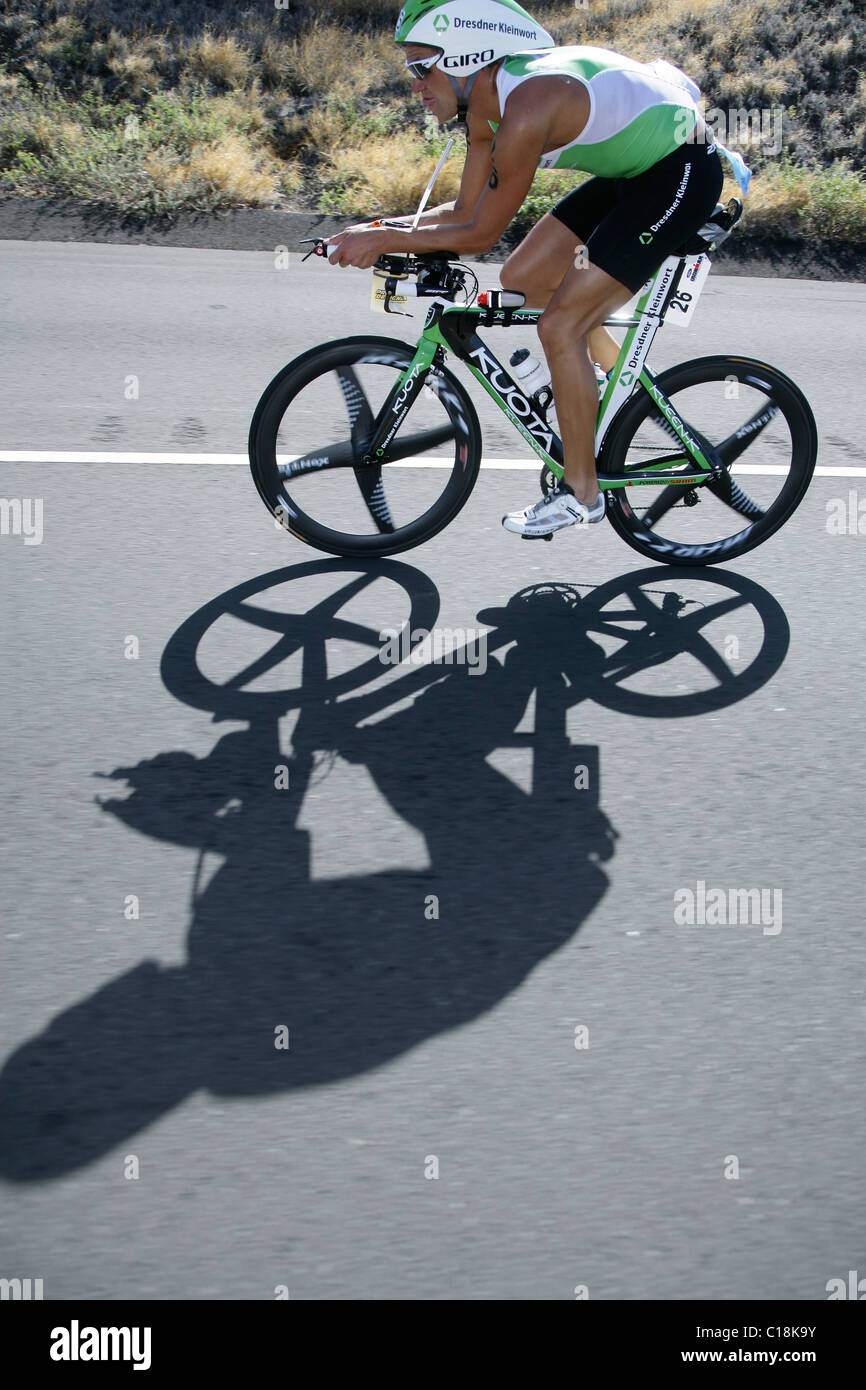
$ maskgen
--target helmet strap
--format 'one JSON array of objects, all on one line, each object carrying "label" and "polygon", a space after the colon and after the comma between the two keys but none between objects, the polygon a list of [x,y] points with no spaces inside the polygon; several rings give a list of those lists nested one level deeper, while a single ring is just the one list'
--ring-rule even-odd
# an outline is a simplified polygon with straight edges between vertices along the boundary
[{"label": "helmet strap", "polygon": [[[467,122],[467,112],[468,104],[474,84],[484,68],[479,68],[466,79],[457,79],[450,73],[446,73],[453,88],[457,99],[457,109],[456,120],[466,126]],[[462,87],[457,84],[462,82]]]}]

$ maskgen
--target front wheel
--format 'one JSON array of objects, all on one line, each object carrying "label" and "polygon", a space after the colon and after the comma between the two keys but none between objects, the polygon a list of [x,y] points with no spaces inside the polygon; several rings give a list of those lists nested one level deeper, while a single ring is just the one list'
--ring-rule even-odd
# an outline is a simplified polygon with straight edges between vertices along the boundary
[{"label": "front wheel", "polygon": [[392,555],[426,541],[446,526],[465,504],[477,478],[481,456],[481,435],[476,413],[462,385],[447,369],[435,364],[381,461],[363,463],[377,415],[395,384],[413,359],[413,349],[402,341],[364,336],[327,343],[295,359],[269,384],[257,407],[250,430],[249,455],[254,482],[269,511],[293,535],[317,549],[340,556],[361,557]]},{"label": "front wheel", "polygon": [[[725,473],[697,486],[637,483],[608,490],[608,516],[615,530],[633,548],[649,558],[673,565],[708,565],[732,559],[762,543],[788,520],[803,498],[813,474],[817,453],[817,432],[813,414],[803,394],[790,379],[762,362],[738,357],[706,357],[675,366],[654,378],[680,419],[699,441],[709,442],[725,466]],[[620,476],[650,467],[654,461],[678,453],[669,430],[648,393],[639,388],[615,418],[603,444],[598,463],[599,473]]]}]

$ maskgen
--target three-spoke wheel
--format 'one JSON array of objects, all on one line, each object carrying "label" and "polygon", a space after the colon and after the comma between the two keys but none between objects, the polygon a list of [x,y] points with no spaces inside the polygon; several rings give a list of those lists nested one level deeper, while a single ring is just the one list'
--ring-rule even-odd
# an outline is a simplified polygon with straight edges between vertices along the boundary
[{"label": "three-spoke wheel", "polygon": [[325,344],[292,361],[268,386],[257,407],[250,430],[249,453],[254,482],[268,509],[292,534],[317,549],[340,556],[392,555],[426,541],[448,525],[465,503],[476,481],[481,457],[481,433],[474,407],[460,382],[446,369],[434,364],[421,391],[382,459],[364,462],[378,413],[401,375],[412,362],[412,348],[396,339],[358,337]]},{"label": "three-spoke wheel", "polygon": [[[705,565],[733,559],[763,542],[786,522],[802,500],[813,474],[817,453],[817,430],[810,406],[801,392],[786,376],[763,363],[743,358],[718,356],[692,360],[657,375],[656,384],[705,453],[708,448],[724,466],[724,473],[697,487],[644,483],[612,488],[608,494],[608,516],[615,530],[628,544],[645,556],[673,565]],[[684,450],[646,391],[637,391],[615,418],[603,445],[598,464],[600,473],[618,477],[666,460],[666,466],[692,472]]]}]

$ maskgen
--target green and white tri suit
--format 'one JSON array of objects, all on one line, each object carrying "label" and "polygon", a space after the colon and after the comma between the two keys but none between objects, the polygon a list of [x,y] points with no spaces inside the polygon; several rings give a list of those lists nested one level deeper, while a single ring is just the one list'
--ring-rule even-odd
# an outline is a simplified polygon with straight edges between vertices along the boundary
[{"label": "green and white tri suit", "polygon": [[584,45],[517,54],[504,59],[495,77],[501,117],[515,88],[542,77],[564,77],[581,84],[589,94],[590,114],[582,132],[565,145],[541,154],[539,168],[580,170],[594,176],[550,209],[588,247],[589,260],[635,292],[667,255],[701,226],[713,209],[723,183],[718,151],[730,158],[742,187],[747,185],[748,173],[742,160],[698,132],[700,88],[680,70],[664,60],[646,64],[609,50]]}]

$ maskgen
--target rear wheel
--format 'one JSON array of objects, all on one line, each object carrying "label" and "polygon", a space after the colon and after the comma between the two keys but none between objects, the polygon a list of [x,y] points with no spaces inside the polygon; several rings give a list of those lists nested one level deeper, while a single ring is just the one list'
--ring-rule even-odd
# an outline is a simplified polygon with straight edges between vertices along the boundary
[{"label": "rear wheel", "polygon": [[400,374],[412,363],[413,348],[397,340],[362,336],[325,344],[292,361],[269,385],[257,407],[250,430],[249,455],[254,482],[269,511],[295,536],[319,550],[342,556],[392,555],[424,542],[446,526],[465,504],[477,478],[481,455],[481,436],[477,416],[464,388],[450,372],[435,364],[384,457],[369,465],[363,462],[377,415]]},{"label": "rear wheel", "polygon": [[[671,368],[654,378],[682,421],[702,446],[708,442],[725,466],[725,474],[692,488],[678,484],[635,484],[608,490],[608,515],[615,530],[633,548],[649,558],[676,565],[706,565],[732,559],[762,543],[787,521],[803,498],[813,474],[817,452],[817,432],[812,412],[803,394],[790,379],[762,362],[736,357],[706,357]],[[682,472],[690,472],[687,455],[665,426],[648,392],[639,390],[616,417],[604,442],[598,463],[599,473],[614,477],[645,468],[657,460],[682,458]]]}]

